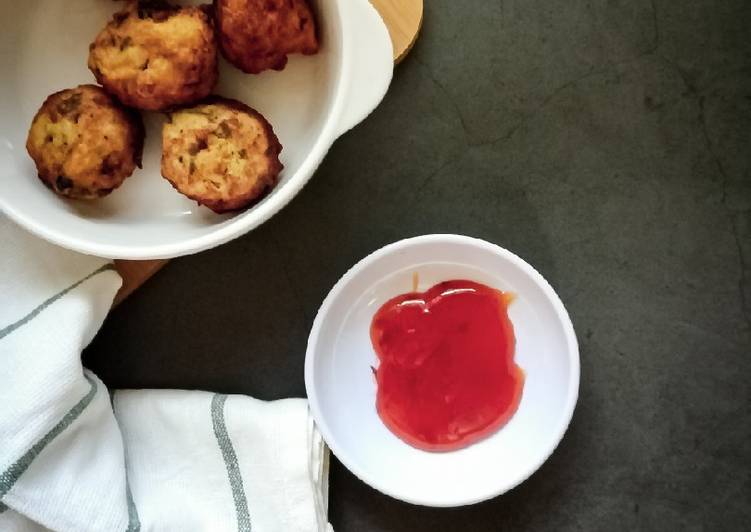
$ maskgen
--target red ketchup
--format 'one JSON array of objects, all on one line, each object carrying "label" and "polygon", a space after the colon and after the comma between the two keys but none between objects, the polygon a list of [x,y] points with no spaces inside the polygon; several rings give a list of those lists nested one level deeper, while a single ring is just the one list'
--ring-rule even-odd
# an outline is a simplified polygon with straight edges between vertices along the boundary
[{"label": "red ketchup", "polygon": [[371,324],[371,340],[380,362],[375,372],[377,383],[377,411],[385,425],[397,436],[414,447],[429,451],[450,451],[465,447],[495,432],[508,422],[519,406],[525,374],[514,362],[515,342],[514,329],[506,311],[514,296],[479,283],[465,280],[453,280],[440,283],[422,293],[414,292],[398,296],[385,303],[376,313]]}]

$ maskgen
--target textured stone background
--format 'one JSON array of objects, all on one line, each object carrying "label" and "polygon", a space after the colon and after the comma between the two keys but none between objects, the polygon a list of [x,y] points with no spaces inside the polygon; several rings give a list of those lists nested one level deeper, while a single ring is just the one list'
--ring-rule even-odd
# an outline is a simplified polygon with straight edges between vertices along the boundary
[{"label": "textured stone background", "polygon": [[313,180],[283,212],[254,232],[218,249],[175,261],[111,315],[85,360],[110,386],[198,388],[270,399],[304,395],[303,362],[307,333],[320,302],[339,276],[368,252],[402,237],[434,232],[464,233],[496,242],[533,263],[555,287],[572,315],[581,343],[582,377],[579,403],[570,430],[556,453],[528,482],[500,498],[469,508],[438,510],[408,506],[374,492],[334,462],[331,483],[331,519],[336,531],[647,530],[743,530],[751,518],[751,4],[748,0],[606,0],[521,0],[481,1],[428,0],[422,39],[397,71],[391,91],[377,112],[336,144]]}]

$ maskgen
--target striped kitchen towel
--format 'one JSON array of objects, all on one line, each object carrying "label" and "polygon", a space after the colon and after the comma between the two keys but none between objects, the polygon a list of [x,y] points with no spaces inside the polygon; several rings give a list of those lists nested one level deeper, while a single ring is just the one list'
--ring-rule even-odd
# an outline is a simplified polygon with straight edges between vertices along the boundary
[{"label": "striped kitchen towel", "polygon": [[100,380],[81,366],[80,353],[98,331],[121,281],[110,262],[66,251],[26,234],[0,215],[0,531],[257,531],[331,531],[327,521],[328,453],[302,399],[265,402],[242,396],[193,391],[157,390],[120,390],[111,395]]}]

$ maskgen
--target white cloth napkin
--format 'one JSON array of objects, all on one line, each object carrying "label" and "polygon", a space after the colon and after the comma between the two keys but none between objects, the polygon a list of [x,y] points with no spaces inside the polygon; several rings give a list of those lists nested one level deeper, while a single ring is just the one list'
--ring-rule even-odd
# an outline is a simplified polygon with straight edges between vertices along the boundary
[{"label": "white cloth napkin", "polygon": [[332,530],[327,522],[328,452],[309,415],[307,404],[302,398],[265,402],[243,396],[172,390],[121,390],[112,395],[96,376],[81,367],[80,353],[98,331],[121,281],[110,262],[69,252],[26,234],[0,215],[0,531],[226,531],[282,532]]}]

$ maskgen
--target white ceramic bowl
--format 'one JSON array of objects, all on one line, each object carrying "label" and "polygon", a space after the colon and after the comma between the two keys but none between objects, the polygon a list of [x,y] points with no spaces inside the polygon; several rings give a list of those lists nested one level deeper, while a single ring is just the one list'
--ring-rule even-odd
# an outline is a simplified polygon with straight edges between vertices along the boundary
[{"label": "white ceramic bowl", "polygon": [[[305,364],[305,382],[312,413],[323,436],[337,458],[360,479],[386,494],[411,503],[433,506],[455,506],[475,503],[506,492],[527,478],[551,455],[569,425],[577,399],[580,371],[577,339],[567,312],[552,288],[534,268],[512,253],[488,242],[458,235],[430,235],[408,239],[386,246],[362,260],[344,275],[323,302],[310,333]],[[418,272],[420,292],[441,281],[456,279],[474,280],[518,295],[508,310],[517,338],[516,361],[527,375],[519,408],[507,425],[484,440],[455,452],[433,453],[414,449],[391,433],[380,420],[375,409],[376,384],[370,367],[379,365],[369,337],[370,322],[378,308],[393,296],[411,291],[414,272]]]},{"label": "white ceramic bowl", "polygon": [[88,45],[120,5],[111,1],[3,0],[0,4],[0,70],[2,74],[0,93],[0,208],[16,222],[45,239],[74,250],[103,257],[136,259],[165,258],[197,252],[220,244],[255,228],[283,207],[307,182],[336,138],[364,119],[380,102],[390,83],[393,67],[391,40],[383,21],[367,0],[314,0],[321,37],[321,51],[315,56],[293,55],[283,72],[268,71],[256,76],[244,74],[222,61],[216,93],[243,101],[269,118],[283,146],[281,182],[267,198],[247,211],[232,215],[217,215],[178,194],[160,174],[161,132],[162,114],[144,113],[147,130],[143,169],[135,173],[116,192],[96,202],[67,201],[55,196],[38,181],[33,163],[24,149],[27,131],[35,113],[48,94],[95,80],[87,68]]}]

